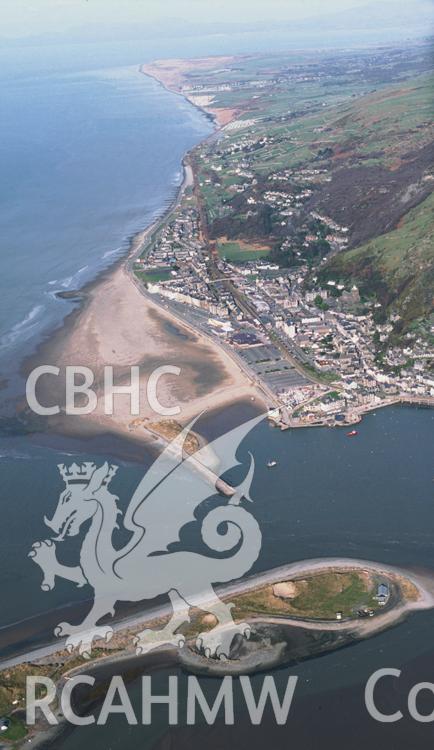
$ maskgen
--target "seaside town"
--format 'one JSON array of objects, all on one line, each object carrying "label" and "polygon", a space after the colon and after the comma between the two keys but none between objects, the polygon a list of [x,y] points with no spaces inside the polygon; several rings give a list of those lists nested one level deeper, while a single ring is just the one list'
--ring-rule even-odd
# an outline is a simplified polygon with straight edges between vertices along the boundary
[{"label": "seaside town", "polygon": [[[403,402],[432,405],[434,397],[434,377],[429,369],[433,354],[426,340],[408,332],[404,346],[388,346],[398,314],[380,322],[377,312],[381,305],[373,299],[363,299],[357,286],[344,284],[338,279],[321,280],[322,258],[314,267],[304,259],[310,248],[325,242],[329,244],[329,254],[338,252],[348,244],[348,228],[316,212],[309,214],[307,223],[311,228],[300,248],[294,248],[297,263],[287,269],[259,254],[258,259],[229,258],[238,243],[224,243],[216,250],[216,244],[205,241],[198,204],[192,187],[185,189],[181,202],[154,234],[150,243],[135,262],[134,271],[153,298],[220,344],[262,391],[269,406],[269,415],[281,428],[326,425],[356,425],[365,413],[387,405]],[[282,223],[299,210],[310,193],[310,188],[295,188],[295,193],[268,189],[260,199],[281,213]],[[326,170],[305,170],[300,179],[327,180]],[[292,179],[294,174],[270,175],[270,182]],[[255,178],[244,171],[241,177],[250,187]],[[247,200],[252,205],[258,200],[250,196]],[[291,247],[289,238],[284,245]]]},{"label": "seaside town", "polygon": [[[204,59],[187,65],[171,61],[143,67],[144,72],[187,98],[217,121],[218,129],[186,157],[184,185],[176,202],[135,257],[132,271],[145,294],[218,343],[263,394],[270,418],[283,429],[290,427],[357,425],[365,413],[395,403],[434,405],[434,376],[432,296],[429,285],[431,261],[429,236],[434,172],[425,145],[430,139],[431,90],[426,72],[432,68],[423,48],[416,48],[405,56],[401,50],[368,51],[355,57],[350,53],[324,61],[300,59],[289,65],[278,57]],[[386,106],[388,115],[382,118],[382,134],[375,126],[377,113]],[[418,77],[402,90],[403,70]],[[403,115],[398,93],[405,97],[406,109]],[[417,147],[420,161],[409,157]]]}]

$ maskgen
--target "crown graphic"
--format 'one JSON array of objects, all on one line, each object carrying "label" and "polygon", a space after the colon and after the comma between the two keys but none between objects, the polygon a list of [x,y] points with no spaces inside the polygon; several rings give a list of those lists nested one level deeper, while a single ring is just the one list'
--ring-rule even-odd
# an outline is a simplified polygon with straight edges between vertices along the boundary
[{"label": "crown graphic", "polygon": [[[58,467],[60,474],[65,482],[66,486],[73,484],[87,484],[90,480],[97,467],[95,463],[86,462],[82,464],[73,463],[72,465],[68,466],[64,464],[59,464]],[[102,484],[107,486],[117,471],[118,467],[113,465],[110,465]]]}]

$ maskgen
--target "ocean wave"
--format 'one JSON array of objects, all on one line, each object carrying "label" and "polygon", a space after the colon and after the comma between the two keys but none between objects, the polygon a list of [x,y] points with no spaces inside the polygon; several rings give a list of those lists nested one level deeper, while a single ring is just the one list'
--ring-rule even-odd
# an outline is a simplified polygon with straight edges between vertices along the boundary
[{"label": "ocean wave", "polygon": [[3,335],[0,340],[0,349],[4,349],[14,343],[18,338],[23,337],[32,331],[37,324],[35,320],[36,318],[40,317],[41,312],[45,309],[44,306],[39,304],[34,306],[30,312],[19,322],[14,325],[9,332]]},{"label": "ocean wave", "polygon": [[73,278],[73,276],[69,276],[71,277],[67,277],[60,282],[60,285],[64,288],[68,288],[72,282]]},{"label": "ocean wave", "polygon": [[25,454],[16,452],[14,451],[9,451],[11,452],[4,453],[0,453],[0,460],[8,459],[19,460],[34,460],[34,457],[29,454]]},{"label": "ocean wave", "polygon": [[182,184],[183,177],[183,173],[182,171],[178,171],[173,177],[171,181],[171,184],[174,186],[180,186],[181,182]]},{"label": "ocean wave", "polygon": [[[31,461],[33,465],[36,462],[42,462],[47,460],[45,453],[38,453],[37,451],[33,450],[30,452],[21,451],[13,448],[9,450],[6,448],[5,452],[0,453],[0,461]],[[56,451],[56,455],[63,457],[64,454],[58,454]]]},{"label": "ocean wave", "polygon": [[102,255],[102,259],[105,259],[113,256],[121,252],[122,250],[122,248],[115,248],[115,249],[107,251]]},{"label": "ocean wave", "polygon": [[58,294],[59,292],[55,290],[46,290],[44,294],[46,294],[44,295],[52,300],[57,302],[59,298],[58,299]]},{"label": "ocean wave", "polygon": [[76,273],[71,276],[66,277],[59,282],[61,287],[65,289],[69,289],[70,287],[75,285],[79,280],[80,275],[84,273],[89,267],[89,265],[85,265],[76,272]]}]

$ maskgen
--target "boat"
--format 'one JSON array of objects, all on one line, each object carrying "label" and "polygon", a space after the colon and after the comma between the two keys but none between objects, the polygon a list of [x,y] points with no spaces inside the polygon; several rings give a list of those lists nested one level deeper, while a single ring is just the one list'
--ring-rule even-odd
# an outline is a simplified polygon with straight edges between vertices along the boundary
[{"label": "boat", "polygon": [[359,434],[357,430],[354,430],[347,433],[347,437],[355,437]]},{"label": "boat", "polygon": [[270,460],[269,462],[268,460],[267,467],[269,468],[273,468],[278,465],[276,460]]}]

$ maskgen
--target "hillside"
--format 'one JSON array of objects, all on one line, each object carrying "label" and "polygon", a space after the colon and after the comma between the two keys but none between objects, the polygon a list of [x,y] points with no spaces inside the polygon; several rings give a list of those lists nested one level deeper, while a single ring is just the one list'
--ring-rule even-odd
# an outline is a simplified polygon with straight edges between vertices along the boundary
[{"label": "hillside", "polygon": [[[416,324],[423,327],[428,334],[434,322],[434,194],[431,194],[423,203],[409,212],[400,222],[396,229],[354,249],[342,252],[331,260],[321,274],[322,280],[335,279],[357,283],[365,296],[375,294],[384,311],[398,313],[402,319],[395,324],[395,331],[401,332]],[[434,175],[429,182],[434,185]]]},{"label": "hillside", "polygon": [[434,188],[430,177],[434,169],[434,82],[432,74],[425,75],[390,86],[364,96],[345,106],[337,109],[326,125],[327,134],[332,150],[332,180],[314,197],[311,206],[330,216],[336,221],[349,227],[351,234],[351,246],[356,247],[371,239],[394,229],[403,215],[425,199]]},{"label": "hillside", "polygon": [[[215,153],[211,146],[199,167],[201,190],[207,210],[211,237],[219,242],[223,237],[240,242],[244,240],[273,248],[273,260],[284,266],[292,266],[297,258],[315,262],[326,247],[321,240],[306,248],[306,237],[312,234],[312,216],[328,217],[338,226],[348,228],[348,250],[334,255],[321,276],[358,284],[367,296],[375,295],[384,310],[376,312],[379,320],[388,312],[398,313],[403,319],[395,324],[396,333],[404,332],[416,322],[423,320],[425,332],[429,333],[434,291],[434,196],[434,78],[431,70],[410,78],[403,76],[405,63],[400,55],[390,54],[381,74],[386,83],[374,79],[373,71],[379,60],[370,58],[361,78],[344,79],[342,68],[351,69],[351,64],[336,61],[333,84],[325,80],[323,70],[319,69],[318,81],[296,84],[298,98],[296,112],[284,113],[281,101],[265,88],[255,100],[247,92],[232,94],[229,103],[228,92],[218,92],[220,103],[241,109],[240,100],[247,119],[255,117],[254,127],[240,140],[240,130],[228,131],[219,146],[220,172],[213,172]],[[270,197],[270,181],[274,190],[288,196],[297,195],[297,184],[312,194],[302,205],[296,199],[288,206],[292,212],[289,223]],[[423,68],[427,62],[416,54],[406,62],[409,74],[418,65]],[[255,185],[240,186],[239,172],[255,175]],[[292,87],[273,74],[281,90]],[[314,170],[323,170],[326,179],[312,178]],[[300,183],[299,173],[306,175]],[[253,61],[244,63],[249,69]]]}]

